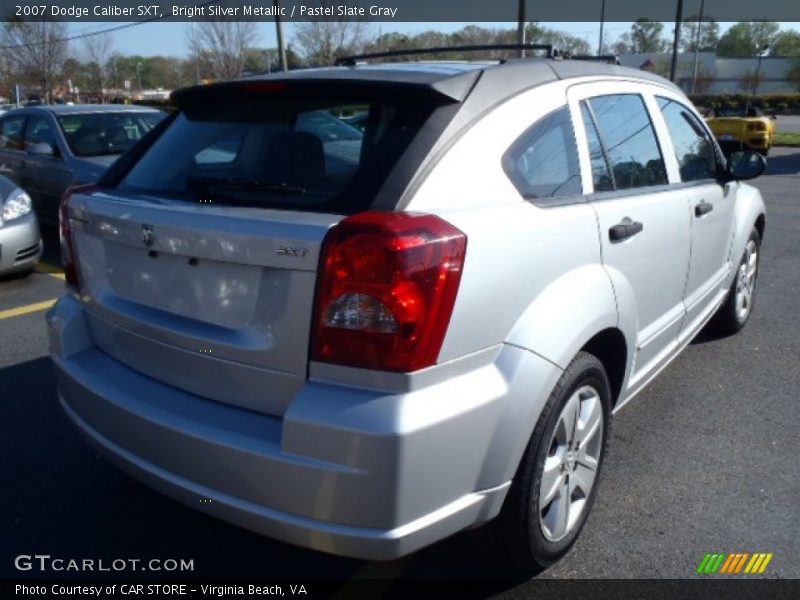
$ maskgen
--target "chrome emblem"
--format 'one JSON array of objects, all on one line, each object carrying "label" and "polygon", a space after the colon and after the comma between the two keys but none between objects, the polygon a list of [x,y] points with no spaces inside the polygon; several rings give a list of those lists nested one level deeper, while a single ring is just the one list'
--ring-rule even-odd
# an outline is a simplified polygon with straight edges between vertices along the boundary
[{"label": "chrome emblem", "polygon": [[141,228],[142,232],[142,239],[145,246],[149,248],[152,247],[155,241],[155,236],[154,231],[152,226],[150,225],[143,224]]},{"label": "chrome emblem", "polygon": [[304,248],[285,246],[280,246],[275,249],[276,254],[283,256],[287,256],[301,258],[306,257],[308,250]]}]

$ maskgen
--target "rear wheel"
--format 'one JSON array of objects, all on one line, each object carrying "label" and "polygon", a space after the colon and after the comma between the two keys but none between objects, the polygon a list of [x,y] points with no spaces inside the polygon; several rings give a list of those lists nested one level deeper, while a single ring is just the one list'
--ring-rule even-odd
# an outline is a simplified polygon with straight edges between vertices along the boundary
[{"label": "rear wheel", "polygon": [[752,314],[760,256],[760,249],[761,239],[758,230],[754,228],[747,242],[726,300],[717,313],[714,324],[719,332],[723,334],[733,334],[739,332],[746,324]]},{"label": "rear wheel", "polygon": [[595,495],[610,428],[610,389],[603,365],[592,355],[580,352],[566,369],[547,402],[529,442],[500,514],[496,519],[485,526],[481,532],[491,551],[499,558],[529,572],[538,572],[565,554],[573,544],[585,523]]}]

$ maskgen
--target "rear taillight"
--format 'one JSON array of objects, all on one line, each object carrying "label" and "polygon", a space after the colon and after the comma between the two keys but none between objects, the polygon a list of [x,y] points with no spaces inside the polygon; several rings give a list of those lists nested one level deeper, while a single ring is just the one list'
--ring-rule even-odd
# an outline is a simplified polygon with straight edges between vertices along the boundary
[{"label": "rear taillight", "polygon": [[69,204],[74,193],[89,194],[101,188],[93,183],[70,187],[62,197],[59,207],[59,232],[62,261],[66,285],[76,292],[80,293],[80,280],[78,268],[78,259],[73,238]]},{"label": "rear taillight", "polygon": [[466,236],[452,225],[434,215],[369,211],[346,218],[329,232],[323,245],[317,292],[312,351],[312,360],[370,369],[403,372],[414,371],[435,364],[448,326],[457,294],[466,251]]}]

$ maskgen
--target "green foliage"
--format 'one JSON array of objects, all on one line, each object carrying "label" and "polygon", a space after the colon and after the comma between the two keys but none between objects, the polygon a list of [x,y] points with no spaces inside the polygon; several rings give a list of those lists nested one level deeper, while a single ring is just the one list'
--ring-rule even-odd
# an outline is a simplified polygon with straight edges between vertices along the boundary
[{"label": "green foliage", "polygon": [[754,21],[752,22],[739,22],[734,25],[720,38],[717,50],[718,56],[726,58],[751,58],[756,56],[767,48],[771,47],[776,41],[780,27],[775,21]]},{"label": "green foliage", "polygon": [[776,37],[770,51],[771,56],[786,57],[800,57],[800,35],[797,31],[787,30],[779,33]]},{"label": "green foliage", "polygon": [[632,46],[632,52],[639,53],[657,53],[665,51],[669,43],[663,37],[663,31],[664,27],[662,23],[649,20],[645,18],[639,18],[631,25],[630,38]]},{"label": "green foliage", "polygon": [[[680,44],[682,52],[694,52],[696,47],[701,52],[715,51],[719,40],[719,25],[713,18],[704,16],[699,28],[698,28],[698,16],[696,15],[684,20],[681,27],[681,39]],[[698,30],[699,29],[699,40],[698,37]]]},{"label": "green foliage", "polygon": [[747,105],[754,105],[765,111],[777,110],[779,114],[800,112],[800,93],[788,94],[762,94],[755,96],[745,93],[735,94],[693,95],[689,97],[695,105],[702,107],[710,107],[717,108],[723,106],[731,106],[735,107]]}]

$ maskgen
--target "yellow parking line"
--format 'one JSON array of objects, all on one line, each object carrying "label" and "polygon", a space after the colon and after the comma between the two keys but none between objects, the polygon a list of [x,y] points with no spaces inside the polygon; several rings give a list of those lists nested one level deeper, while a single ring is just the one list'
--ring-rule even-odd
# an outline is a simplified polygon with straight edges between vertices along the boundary
[{"label": "yellow parking line", "polygon": [[41,262],[37,264],[36,269],[37,272],[50,275],[63,280],[64,276],[63,270],[61,268],[55,267],[46,263]]},{"label": "yellow parking line", "polygon": [[40,311],[46,310],[52,306],[58,299],[49,300],[24,306],[0,311],[0,320],[13,317],[20,316]]}]

